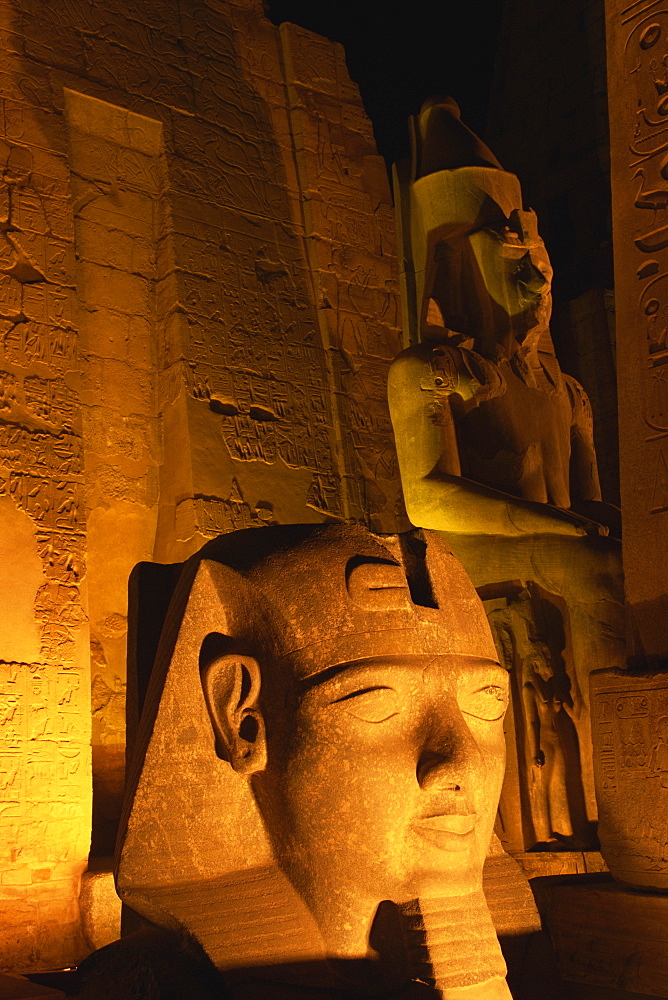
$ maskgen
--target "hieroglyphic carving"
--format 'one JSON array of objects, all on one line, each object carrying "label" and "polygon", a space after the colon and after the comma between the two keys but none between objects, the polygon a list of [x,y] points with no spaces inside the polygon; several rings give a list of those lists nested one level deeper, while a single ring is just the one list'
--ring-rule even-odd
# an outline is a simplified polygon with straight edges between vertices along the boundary
[{"label": "hieroglyphic carving", "polygon": [[[304,240],[311,180],[297,176],[277,31],[263,15],[259,0],[173,5],[122,0],[103,9],[88,1],[9,0],[0,10],[0,39],[8,50],[0,74],[0,408],[0,492],[33,519],[45,580],[35,603],[45,662],[54,670],[84,647],[78,588],[89,566],[94,667],[113,697],[95,708],[95,731],[122,753],[118,705],[122,699],[123,628],[108,624],[123,619],[124,559],[182,559],[214,532],[275,522],[392,515],[400,503],[384,405],[384,366],[396,349],[396,283],[393,272],[392,213],[369,124],[339,51],[303,32],[299,57],[316,106],[323,91],[339,106],[338,123],[330,134],[325,107],[316,108],[320,126],[318,162],[333,184],[317,204],[317,225],[333,248],[331,261],[313,263]],[[77,960],[71,949],[44,960],[51,968]],[[347,391],[356,397],[349,416],[340,400]],[[31,955],[43,955],[44,941],[30,940]],[[16,819],[16,838],[30,825],[24,815]],[[88,795],[78,771],[80,801]],[[113,549],[114,573],[109,572],[108,549]],[[81,829],[69,838],[77,851]]]},{"label": "hieroglyphic carving", "polygon": [[[193,519],[181,508],[179,533],[187,522],[203,526],[207,538],[211,524],[237,525],[241,508],[224,506],[234,478],[246,493],[245,476],[251,476],[250,494],[256,495],[257,463],[267,481],[264,495],[272,495],[280,475],[295,484],[277,497],[275,517],[288,520],[303,517],[309,478],[314,475],[339,478],[340,457],[336,453],[335,416],[328,365],[316,319],[312,288],[290,172],[292,165],[275,29],[260,19],[256,7],[212,10],[196,4],[188,15],[196,40],[187,38],[187,60],[208,77],[201,109],[203,120],[176,113],[167,141],[168,194],[160,226],[157,295],[162,370],[158,392],[168,408],[181,406],[182,378],[190,401],[186,405],[200,425],[209,428],[211,448],[207,467],[196,461],[194,491],[197,505],[208,504],[208,515]],[[188,359],[180,372],[180,356]]]},{"label": "hieroglyphic carving", "polygon": [[231,458],[240,461],[261,461],[272,464],[280,458],[290,468],[301,468],[326,473],[332,470],[330,404],[321,380],[322,352],[303,344],[257,345],[255,352],[253,342],[229,340],[231,360],[240,368],[224,368],[199,363],[188,370],[189,387],[195,398],[207,400],[211,411],[221,415],[222,435]]},{"label": "hieroglyphic carving", "polygon": [[[3,961],[21,961],[26,965],[35,960],[33,952],[54,958],[78,947],[78,914],[72,911],[70,900],[85,862],[90,806],[85,790],[90,782],[90,750],[81,737],[90,730],[86,674],[72,666],[71,660],[59,667],[53,663],[21,663],[0,661],[0,830],[2,837],[3,886],[0,901],[3,931],[11,935],[11,927],[22,918],[21,904],[31,899],[31,884],[39,881],[51,883],[40,897],[48,902],[41,921],[52,938],[51,943],[32,934],[21,936],[21,945],[13,957],[3,945]],[[52,922],[60,925],[54,935]]]},{"label": "hieroglyphic carving", "polygon": [[[11,654],[12,632],[4,633],[0,655],[0,827],[2,882],[0,889],[0,961],[8,968],[59,967],[77,960],[81,946],[76,897],[90,842],[90,724],[86,618],[79,587],[85,575],[85,524],[82,507],[83,455],[77,378],[78,358],[73,292],[74,260],[68,171],[63,157],[62,124],[50,109],[54,94],[42,69],[33,76],[21,66],[10,43],[0,75],[0,94],[5,112],[0,121],[0,502],[3,506],[0,533],[9,547],[14,524],[33,524],[29,548],[18,548],[8,571],[15,575],[17,595],[21,595],[31,550],[42,569],[42,581],[30,594],[39,662],[16,662]],[[7,4],[0,15],[3,49],[11,26]],[[11,605],[2,608],[11,620]]]},{"label": "hieroglyphic carving", "polygon": [[232,490],[227,498],[197,496],[184,500],[177,506],[175,514],[177,538],[191,538],[195,531],[205,537],[212,538],[229,531],[252,527],[260,527],[273,523],[273,505],[267,501],[259,501],[254,508],[245,500],[236,477],[232,482]]},{"label": "hieroglyphic carving", "polygon": [[[288,83],[291,127],[295,144],[300,185],[304,194],[302,205],[311,265],[320,295],[318,316],[324,341],[331,346],[330,356],[341,432],[341,448],[347,480],[347,500],[351,513],[374,525],[394,527],[398,491],[398,474],[386,399],[387,370],[394,350],[400,347],[398,324],[398,278],[396,252],[388,233],[392,233],[391,202],[384,165],[377,154],[357,89],[349,78],[341,47],[285,23],[280,29]],[[317,509],[328,502],[326,482],[318,477],[312,483],[308,504]]]},{"label": "hieroglyphic carving", "polygon": [[[89,608],[94,690],[118,691],[116,698],[96,699],[93,712],[94,853],[112,852],[123,782],[123,694],[125,671],[124,630],[109,629],[107,622],[127,616],[126,580],[134,564],[152,550],[154,539],[154,511],[158,501],[158,427],[154,404],[155,378],[152,369],[155,317],[152,305],[156,276],[156,216],[163,167],[161,156],[162,122],[129,112],[123,108],[66,89],[65,98],[77,258],[77,289],[81,327],[82,406],[86,473],[83,493],[88,523],[96,526],[86,555],[93,581],[101,579],[111,550],[115,561],[114,577],[103,586],[91,586]],[[60,504],[61,518],[67,514],[67,504]]]},{"label": "hieroglyphic carving", "polygon": [[[12,175],[12,154],[20,150],[31,163],[31,150],[24,147],[7,147],[5,174],[11,191],[15,181],[17,198],[12,198],[7,225],[12,227],[10,251],[4,256],[1,267],[0,310],[6,319],[2,332],[2,363],[5,369],[0,372],[0,453],[2,457],[1,491],[13,497],[19,507],[27,511],[42,531],[75,531],[80,528],[77,497],[82,471],[81,439],[77,429],[78,398],[62,377],[76,363],[76,336],[72,324],[69,288],[53,282],[62,279],[71,280],[71,246],[62,241],[41,240],[41,265],[48,275],[45,259],[58,260],[58,272],[52,281],[32,265],[39,257],[30,228],[50,227],[51,220],[44,205],[43,190],[45,179],[30,175],[32,189]],[[26,316],[38,312],[42,322],[25,321]]]},{"label": "hieroglyphic carving", "polygon": [[625,671],[598,671],[591,675],[596,788],[599,805],[601,849],[612,873],[625,881],[635,885],[665,889],[668,885],[668,708],[668,673],[639,675]]},{"label": "hieroglyphic carving", "polygon": [[[630,603],[636,610],[640,642],[646,653],[659,654],[668,650],[668,640],[662,623],[666,601],[665,583],[661,578],[662,555],[668,554],[668,477],[665,470],[668,439],[668,346],[666,342],[668,303],[668,136],[666,132],[667,95],[668,11],[663,3],[630,3],[622,0],[606,5],[607,17],[615,261],[615,302],[617,318],[620,415],[620,446],[626,587]],[[648,570],[645,558],[649,536],[657,556]]]},{"label": "hieroglyphic carving", "polygon": [[[331,466],[329,431],[331,424],[330,405],[326,395],[323,352],[317,343],[316,331],[303,314],[310,308],[302,290],[295,288],[295,279],[288,277],[287,266],[252,254],[252,245],[244,245],[235,237],[235,269],[224,267],[222,289],[230,292],[230,302],[217,302],[219,286],[184,276],[184,303],[194,321],[189,324],[192,365],[190,374],[191,390],[195,398],[208,399],[211,411],[222,415],[222,432],[229,455],[235,460],[273,463],[282,458],[289,467],[329,470]],[[269,332],[279,336],[274,340],[266,339]],[[239,296],[238,310],[234,297]]]},{"label": "hieroglyphic carving", "polygon": [[[62,378],[76,362],[76,336],[72,324],[70,288],[56,282],[72,278],[71,244],[38,234],[53,231],[43,190],[55,188],[59,182],[31,173],[33,155],[30,147],[7,147],[4,173],[11,196],[7,224],[9,235],[0,266],[0,311],[5,318],[2,333],[2,370],[0,374],[0,490],[30,515],[41,532],[76,532],[81,530],[79,510],[82,467],[81,437],[77,427],[78,397]],[[17,161],[28,169],[29,183],[23,171],[16,171]],[[39,316],[39,323],[25,319]]]}]

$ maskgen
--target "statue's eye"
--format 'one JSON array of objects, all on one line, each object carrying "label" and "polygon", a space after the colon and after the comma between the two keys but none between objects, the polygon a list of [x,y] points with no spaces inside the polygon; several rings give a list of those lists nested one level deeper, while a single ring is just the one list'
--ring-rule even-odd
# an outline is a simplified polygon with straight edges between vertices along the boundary
[{"label": "statue's eye", "polygon": [[362,721],[376,724],[383,723],[399,713],[398,695],[394,689],[385,687],[372,687],[353,692],[337,700],[336,704],[341,704],[347,713]]},{"label": "statue's eye", "polygon": [[504,717],[508,703],[508,694],[506,689],[500,685],[490,684],[472,692],[467,692],[459,697],[461,713],[486,721],[497,721]]}]

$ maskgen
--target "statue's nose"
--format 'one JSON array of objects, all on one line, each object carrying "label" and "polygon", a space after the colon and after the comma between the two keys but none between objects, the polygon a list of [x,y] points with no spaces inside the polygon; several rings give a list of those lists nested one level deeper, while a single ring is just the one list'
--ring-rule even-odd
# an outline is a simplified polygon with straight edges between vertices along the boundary
[{"label": "statue's nose", "polygon": [[433,719],[428,727],[418,760],[416,770],[417,782],[424,791],[458,791],[469,792],[481,777],[482,756],[464,717],[457,706],[452,710]]},{"label": "statue's nose", "polygon": [[537,294],[549,290],[551,283],[551,269],[548,262],[542,259],[536,259],[529,253],[526,262],[526,276],[523,276],[528,288],[533,292]]}]

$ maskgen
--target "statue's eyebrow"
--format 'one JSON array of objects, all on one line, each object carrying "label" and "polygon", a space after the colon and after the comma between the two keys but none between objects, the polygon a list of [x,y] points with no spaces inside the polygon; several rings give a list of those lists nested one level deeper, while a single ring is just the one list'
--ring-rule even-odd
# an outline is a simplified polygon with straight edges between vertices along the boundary
[{"label": "statue's eyebrow", "polygon": [[333,665],[322,671],[300,680],[297,685],[299,694],[303,694],[328,681],[349,669],[358,668],[375,665],[370,661],[358,660],[360,661],[349,661]]},{"label": "statue's eyebrow", "polygon": [[[372,668],[380,666],[380,660],[376,657],[349,661],[333,665],[321,671],[302,679],[297,682],[297,691],[300,696],[305,694],[312,689],[325,683],[347,670]],[[495,660],[485,658],[469,657],[481,667],[496,667],[505,673],[509,673],[509,668]],[[424,669],[434,662],[438,657],[430,656]],[[389,666],[392,661],[389,657],[386,662]]]}]

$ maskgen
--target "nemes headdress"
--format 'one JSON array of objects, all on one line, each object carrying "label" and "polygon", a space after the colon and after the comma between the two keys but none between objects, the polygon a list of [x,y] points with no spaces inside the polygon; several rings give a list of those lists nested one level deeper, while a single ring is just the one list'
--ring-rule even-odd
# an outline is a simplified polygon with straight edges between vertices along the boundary
[{"label": "nemes headdress", "polygon": [[303,678],[333,665],[365,657],[390,655],[451,654],[496,658],[477,596],[466,573],[445,542],[438,535],[415,530],[401,535],[375,535],[358,525],[296,525],[238,532],[221,537],[203,548],[200,556],[239,575],[233,586],[228,574],[218,572],[221,602],[234,618],[233,632],[251,643],[260,642],[263,648],[255,651],[259,661],[291,659],[299,676]]}]

